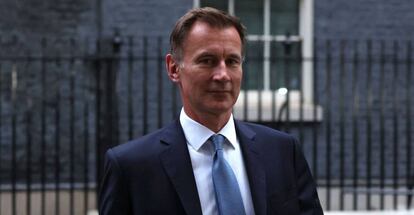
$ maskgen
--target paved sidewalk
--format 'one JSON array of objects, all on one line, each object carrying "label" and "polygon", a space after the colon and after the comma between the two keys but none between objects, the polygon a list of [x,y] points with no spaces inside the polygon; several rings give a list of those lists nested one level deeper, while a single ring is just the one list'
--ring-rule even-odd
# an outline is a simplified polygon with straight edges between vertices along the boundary
[{"label": "paved sidewalk", "polygon": [[[357,211],[359,212],[353,211],[336,211],[324,212],[325,215],[414,215],[414,210],[409,210],[411,211]],[[90,215],[98,215],[98,212],[96,211],[91,211],[87,214]]]},{"label": "paved sidewalk", "polygon": [[410,211],[404,210],[400,210],[402,211],[334,211],[324,212],[325,215],[414,215],[414,210],[408,210]]}]

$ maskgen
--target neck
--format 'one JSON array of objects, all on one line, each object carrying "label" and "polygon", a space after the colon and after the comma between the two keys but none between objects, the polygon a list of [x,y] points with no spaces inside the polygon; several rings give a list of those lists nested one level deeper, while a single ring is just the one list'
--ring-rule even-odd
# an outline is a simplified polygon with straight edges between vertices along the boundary
[{"label": "neck", "polygon": [[231,115],[231,111],[223,113],[215,114],[217,113],[196,113],[189,110],[187,110],[184,106],[184,111],[190,118],[208,128],[214,132],[216,133],[220,131],[227,123]]}]

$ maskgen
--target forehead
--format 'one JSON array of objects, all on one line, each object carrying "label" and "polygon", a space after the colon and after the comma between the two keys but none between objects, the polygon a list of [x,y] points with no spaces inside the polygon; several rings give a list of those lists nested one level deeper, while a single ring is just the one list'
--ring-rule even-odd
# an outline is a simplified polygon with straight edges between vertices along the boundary
[{"label": "forehead", "polygon": [[197,21],[193,25],[184,41],[184,45],[183,49],[184,51],[184,55],[189,54],[196,54],[197,51],[219,51],[219,50],[236,53],[241,55],[242,45],[241,39],[239,34],[236,28],[232,26],[222,28],[210,26],[208,23]]}]

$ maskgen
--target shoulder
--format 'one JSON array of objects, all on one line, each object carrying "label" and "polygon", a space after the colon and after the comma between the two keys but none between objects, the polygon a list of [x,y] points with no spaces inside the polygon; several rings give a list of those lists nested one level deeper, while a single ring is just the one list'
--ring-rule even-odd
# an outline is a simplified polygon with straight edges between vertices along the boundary
[{"label": "shoulder", "polygon": [[251,139],[256,148],[264,154],[268,154],[277,155],[282,157],[294,154],[296,150],[301,148],[299,143],[297,139],[293,136],[284,132],[262,125],[258,124],[238,121],[236,123],[238,135],[241,140],[246,140],[244,137]]},{"label": "shoulder", "polygon": [[147,160],[156,158],[160,153],[166,149],[166,145],[162,143],[162,139],[173,127],[175,123],[171,123],[171,124],[167,126],[146,135],[111,148],[107,152],[107,157],[111,157],[119,162],[126,162],[131,161],[136,162],[142,160]]},{"label": "shoulder", "polygon": [[262,125],[254,123],[244,122],[240,121],[236,121],[236,124],[241,131],[241,132],[245,132],[248,130],[254,134],[254,138],[259,140],[264,139],[271,139],[284,142],[296,142],[296,138],[291,135],[281,131]]}]

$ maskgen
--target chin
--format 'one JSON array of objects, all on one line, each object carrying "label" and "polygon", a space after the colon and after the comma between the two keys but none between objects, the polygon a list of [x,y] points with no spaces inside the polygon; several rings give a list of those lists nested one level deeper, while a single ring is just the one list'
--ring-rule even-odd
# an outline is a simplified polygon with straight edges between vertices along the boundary
[{"label": "chin", "polygon": [[233,106],[229,104],[221,104],[211,105],[207,105],[207,108],[213,112],[217,114],[220,114],[230,112],[232,111],[232,108]]}]

